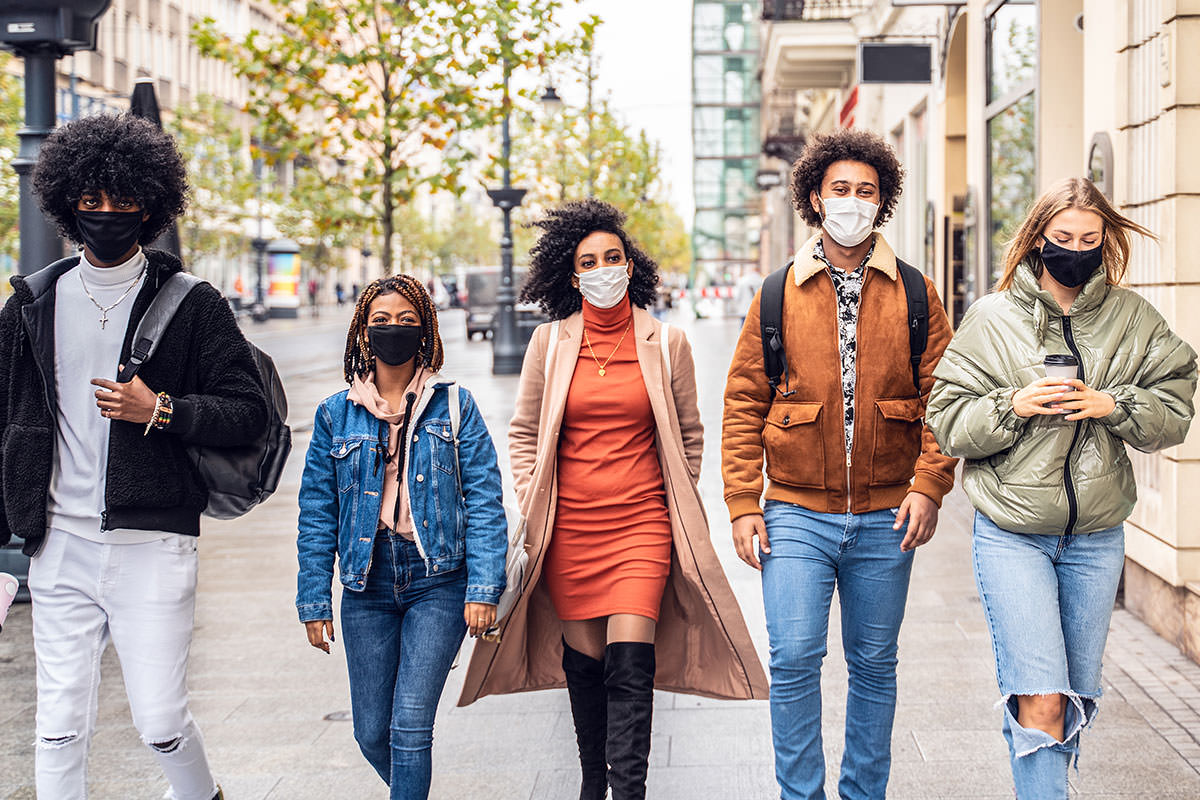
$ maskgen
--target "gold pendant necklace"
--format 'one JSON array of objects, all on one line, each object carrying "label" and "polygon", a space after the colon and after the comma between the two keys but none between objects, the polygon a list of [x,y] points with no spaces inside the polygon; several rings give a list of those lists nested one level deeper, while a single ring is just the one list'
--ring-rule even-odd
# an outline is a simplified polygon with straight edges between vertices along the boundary
[{"label": "gold pendant necklace", "polygon": [[590,353],[598,368],[598,375],[603,378],[606,374],[606,368],[619,349],[632,324],[632,320],[630,320],[613,350],[605,361],[602,364],[597,357],[592,347],[586,326],[584,328],[585,341]]}]

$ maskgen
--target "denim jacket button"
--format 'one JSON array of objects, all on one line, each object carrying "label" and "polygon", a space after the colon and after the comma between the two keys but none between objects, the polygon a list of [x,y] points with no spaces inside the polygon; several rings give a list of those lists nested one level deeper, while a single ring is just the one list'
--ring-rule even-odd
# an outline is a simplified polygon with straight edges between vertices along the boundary
[{"label": "denim jacket button", "polygon": [[428,528],[428,520],[423,520],[422,524],[424,528]]},{"label": "denim jacket button", "polygon": [[423,474],[418,474],[416,477],[417,482],[423,482],[424,478]]},{"label": "denim jacket button", "polygon": [[432,569],[433,569],[433,572],[437,572],[439,571],[439,567],[438,565],[434,565]]},{"label": "denim jacket button", "polygon": [[419,441],[419,437],[416,435],[414,435],[412,440],[415,444],[416,443]]}]

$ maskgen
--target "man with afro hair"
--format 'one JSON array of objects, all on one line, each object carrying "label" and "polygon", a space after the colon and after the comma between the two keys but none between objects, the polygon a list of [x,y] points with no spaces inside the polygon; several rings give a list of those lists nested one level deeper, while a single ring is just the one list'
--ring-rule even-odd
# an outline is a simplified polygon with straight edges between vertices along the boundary
[{"label": "man with afro hair", "polygon": [[[777,779],[783,800],[825,798],[825,769],[821,733],[820,668],[825,653],[831,596],[837,588],[849,685],[839,797],[854,800],[885,797],[890,768],[891,738],[896,696],[897,645],[915,549],[934,535],[941,498],[952,488],[955,460],[942,455],[923,418],[934,369],[951,337],[950,326],[933,283],[900,261],[877,228],[891,217],[901,190],[903,170],[891,148],[878,135],[858,129],[813,137],[793,167],[791,185],[796,210],[818,232],[801,246],[782,275],[783,382],[772,387],[765,370],[761,329],[764,289],[752,301],[727,377],[722,440],[724,490],[738,556],[761,572],[770,651],[772,725]],[[928,304],[928,339],[917,365],[912,360],[906,275]],[[764,457],[768,484],[762,506]]]},{"label": "man with afro hair", "polygon": [[37,674],[36,790],[39,797],[74,800],[87,797],[87,749],[95,727],[100,655],[111,640],[120,658],[134,724],[164,772],[175,800],[211,800],[222,796],[209,767],[201,734],[189,711],[186,675],[195,600],[199,516],[207,504],[207,491],[189,460],[188,445],[233,446],[251,444],[267,424],[267,408],[255,361],[226,301],[206,282],[193,287],[175,313],[156,350],[131,380],[116,382],[120,366],[129,362],[135,328],[165,281],[183,268],[175,256],[145,247],[183,212],[187,187],[184,165],[172,139],[152,124],[136,117],[103,115],[77,120],[55,131],[43,144],[32,182],[44,212],[81,251],[31,275],[12,278],[14,292],[0,313],[0,460],[0,545],[17,536],[31,559],[29,571]]}]

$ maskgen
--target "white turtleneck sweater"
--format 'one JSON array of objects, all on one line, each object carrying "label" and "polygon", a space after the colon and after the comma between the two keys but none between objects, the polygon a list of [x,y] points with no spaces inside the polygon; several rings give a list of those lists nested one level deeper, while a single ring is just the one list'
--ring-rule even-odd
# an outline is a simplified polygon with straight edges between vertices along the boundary
[{"label": "white turtleneck sweater", "polygon": [[[48,498],[48,527],[102,543],[137,543],[164,538],[163,532],[120,530],[101,532],[101,515],[104,505],[110,421],[101,415],[94,392],[99,388],[89,382],[94,378],[115,379],[134,301],[144,281],[146,258],[141,249],[124,264],[103,268],[93,265],[81,254],[80,264],[60,277],[56,287],[55,320],[55,377],[58,405],[55,458]],[[96,303],[106,308],[116,303],[107,313],[107,323],[101,328],[101,312]]]}]

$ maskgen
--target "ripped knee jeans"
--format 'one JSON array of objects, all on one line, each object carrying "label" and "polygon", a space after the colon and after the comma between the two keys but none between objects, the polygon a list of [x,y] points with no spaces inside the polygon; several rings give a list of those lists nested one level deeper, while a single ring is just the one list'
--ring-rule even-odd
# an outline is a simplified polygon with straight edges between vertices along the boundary
[{"label": "ripped knee jeans", "polygon": [[101,656],[111,642],[120,657],[133,723],[169,782],[175,800],[211,800],[217,785],[208,765],[203,739],[189,711],[186,672],[192,633],[197,566],[196,538],[169,534],[140,543],[103,544],[52,528],[40,553],[32,559],[28,575],[33,603],[33,630],[37,669],[37,740],[35,770],[38,796],[63,800],[84,800],[87,796],[87,758],[90,739],[96,727]]},{"label": "ripped knee jeans", "polygon": [[[1012,533],[999,528],[987,517],[977,512],[973,532],[973,559],[976,581],[991,636],[1003,711],[1002,730],[1008,744],[1015,786],[1019,800],[1067,798],[1067,769],[1078,765],[1080,732],[1094,721],[1101,692],[1101,665],[1118,584],[1124,564],[1124,534],[1122,526],[1087,534],[1061,536]],[[1066,698],[1062,740],[1038,728],[1021,726],[1018,716],[1018,696],[1061,695]]]}]

